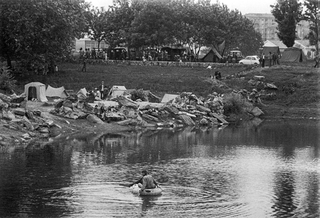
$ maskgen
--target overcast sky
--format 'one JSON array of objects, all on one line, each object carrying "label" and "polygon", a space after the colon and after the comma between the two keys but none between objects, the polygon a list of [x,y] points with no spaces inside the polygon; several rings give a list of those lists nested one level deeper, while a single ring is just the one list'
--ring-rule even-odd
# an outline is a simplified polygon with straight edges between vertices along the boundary
[{"label": "overcast sky", "polygon": [[[270,5],[276,3],[276,0],[219,0],[219,2],[224,4],[228,6],[228,8],[233,9],[238,9],[242,14],[253,13],[272,13],[270,12],[271,10]],[[93,6],[100,7],[102,6],[107,7],[112,4],[112,0],[88,0],[86,1],[91,2]],[[212,0],[212,2],[217,2],[217,0]]]}]

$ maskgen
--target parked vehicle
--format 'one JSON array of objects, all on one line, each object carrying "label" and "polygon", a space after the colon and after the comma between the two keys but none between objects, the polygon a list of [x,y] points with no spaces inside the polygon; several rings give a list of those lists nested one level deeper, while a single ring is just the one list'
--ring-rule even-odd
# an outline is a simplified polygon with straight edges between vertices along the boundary
[{"label": "parked vehicle", "polygon": [[228,55],[227,60],[230,63],[239,63],[240,60],[243,59],[242,52],[238,49],[234,49],[230,51]]},{"label": "parked vehicle", "polygon": [[259,59],[259,57],[255,55],[253,56],[247,56],[243,59],[239,61],[240,64],[251,65],[256,65],[260,64]]}]

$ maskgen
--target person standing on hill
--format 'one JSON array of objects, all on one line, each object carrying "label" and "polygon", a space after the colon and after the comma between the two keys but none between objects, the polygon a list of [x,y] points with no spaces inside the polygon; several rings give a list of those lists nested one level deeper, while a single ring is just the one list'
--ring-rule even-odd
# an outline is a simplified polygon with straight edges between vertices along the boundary
[{"label": "person standing on hill", "polygon": [[269,67],[271,67],[272,63],[272,53],[270,51],[268,57],[269,63]]},{"label": "person standing on hill", "polygon": [[262,57],[261,65],[264,69],[265,63],[265,56],[263,52]]},{"label": "person standing on hill", "polygon": [[318,68],[319,66],[319,60],[320,62],[319,54],[317,54],[314,59],[315,61],[315,63],[314,68]]},{"label": "person standing on hill", "polygon": [[275,51],[272,55],[272,59],[273,65],[276,65],[277,63],[277,55]]},{"label": "person standing on hill", "polygon": [[85,56],[82,61],[82,69],[81,70],[82,72],[86,72],[86,67],[87,69],[86,64],[87,66],[87,60]]},{"label": "person standing on hill", "polygon": [[84,58],[85,54],[85,53],[82,48],[82,46],[79,51],[80,56],[80,60],[82,60]]}]

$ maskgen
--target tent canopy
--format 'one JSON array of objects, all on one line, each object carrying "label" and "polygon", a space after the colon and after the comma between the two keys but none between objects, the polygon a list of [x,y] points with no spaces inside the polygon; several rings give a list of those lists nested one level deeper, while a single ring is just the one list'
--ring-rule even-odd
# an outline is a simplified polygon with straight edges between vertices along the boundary
[{"label": "tent canopy", "polygon": [[280,54],[280,49],[279,45],[278,45],[274,42],[267,40],[266,42],[265,40],[263,47],[263,51],[262,51],[264,55],[269,55],[271,51],[272,55],[273,53]]},{"label": "tent canopy", "polygon": [[272,55],[273,53],[280,54],[280,50],[278,46],[274,47],[263,47],[263,54],[266,55],[268,55],[271,51]]},{"label": "tent canopy", "polygon": [[286,62],[302,62],[306,61],[306,57],[302,49],[294,47],[290,47],[285,49],[280,60]]},{"label": "tent canopy", "polygon": [[58,88],[51,87],[49,84],[46,90],[46,95],[47,97],[51,97],[66,98],[68,95],[64,87],[63,86]]},{"label": "tent canopy", "polygon": [[174,99],[180,95],[172,94],[165,94],[162,99],[161,102],[162,103],[166,103]]},{"label": "tent canopy", "polygon": [[126,90],[125,86],[113,85],[108,94],[108,96],[112,97],[112,98],[120,96],[124,94],[124,93],[127,89]]},{"label": "tent canopy", "polygon": [[204,57],[203,55],[202,61],[207,62],[216,62],[223,57],[219,54],[219,53],[215,48],[211,48],[207,54],[206,53]]},{"label": "tent canopy", "polygon": [[46,97],[46,93],[45,95],[46,90],[45,85],[39,82],[32,82],[25,85],[25,89],[24,93],[26,94],[26,99],[29,100],[35,100],[33,99],[43,102],[49,101],[48,100]]}]

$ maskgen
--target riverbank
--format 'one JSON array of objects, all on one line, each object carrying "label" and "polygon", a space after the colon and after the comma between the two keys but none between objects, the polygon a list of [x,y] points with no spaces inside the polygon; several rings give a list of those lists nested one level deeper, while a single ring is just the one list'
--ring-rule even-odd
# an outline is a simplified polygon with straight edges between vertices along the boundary
[{"label": "riverbank", "polygon": [[[24,79],[25,83],[20,83],[18,89],[23,90],[23,85],[28,82],[34,81],[38,81],[50,86],[57,87],[64,86],[67,90],[75,92],[82,88],[93,89],[101,86],[101,82],[104,81],[104,85],[109,88],[115,85],[122,85],[129,89],[138,89],[149,90],[161,98],[165,93],[174,94],[178,94],[184,92],[192,92],[199,96],[205,96],[214,92],[224,95],[245,90],[249,92],[256,89],[262,102],[258,106],[264,112],[263,119],[295,118],[302,119],[318,119],[319,111],[318,112],[319,92],[318,88],[319,76],[319,70],[312,68],[312,62],[301,64],[283,64],[279,66],[273,66],[269,68],[252,67],[237,65],[212,65],[211,69],[201,67],[157,66],[133,66],[113,64],[105,65],[89,65],[86,72],[81,72],[78,64],[61,64],[59,67],[60,71],[53,75],[41,76],[43,75],[33,75]],[[41,116],[48,120],[52,120],[55,124],[53,131],[48,133],[50,137],[45,137],[41,141],[41,134],[33,136],[32,139],[22,137],[27,131],[19,129],[11,129],[7,122],[0,122],[0,139],[3,148],[13,144],[26,146],[31,143],[35,143],[53,139],[62,135],[66,135],[81,132],[87,133],[101,131],[110,132],[127,131],[131,128],[107,123],[100,124],[88,122],[86,119],[80,120],[66,119],[49,113],[53,106],[44,106],[38,102],[28,102],[29,111],[35,109],[41,111]],[[212,77],[217,70],[222,74],[222,80],[216,80]],[[229,114],[230,118],[234,118],[233,114]]]}]

